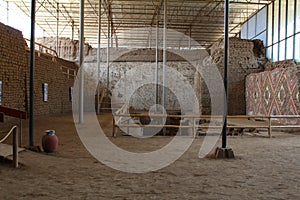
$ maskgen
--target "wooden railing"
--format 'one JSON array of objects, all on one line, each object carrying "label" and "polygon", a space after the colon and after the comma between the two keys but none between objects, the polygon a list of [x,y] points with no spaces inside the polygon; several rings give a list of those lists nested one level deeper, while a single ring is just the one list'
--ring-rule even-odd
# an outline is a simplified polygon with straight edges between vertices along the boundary
[{"label": "wooden railing", "polygon": [[[117,118],[117,120],[113,119],[113,124],[112,137],[116,136],[116,132],[115,127],[132,127],[139,128],[137,127],[143,128],[147,127],[148,128],[179,128],[188,129],[186,128],[192,129],[193,137],[196,137],[196,133],[198,129],[218,128],[222,128],[222,122],[223,121],[219,120],[217,124],[211,125],[207,125],[199,124],[200,119],[222,119],[223,116],[199,115],[201,116],[191,115],[175,115],[153,114],[133,114],[117,112],[113,115]],[[250,124],[246,124],[240,123],[237,125],[228,124],[227,128],[263,128],[267,129],[268,133],[268,137],[272,138],[271,137],[272,128],[300,128],[300,124],[296,125],[278,125],[272,124],[272,119],[285,118],[300,118],[300,115],[287,115],[257,116],[253,116],[238,115],[234,116],[228,116],[228,119],[259,119],[263,121],[261,123],[257,122]],[[133,123],[130,123],[129,120],[132,117],[139,117],[162,118],[177,118],[182,119],[179,121],[185,120],[190,122],[189,125],[175,125],[155,124],[145,125]],[[124,119],[126,120],[121,120]]]},{"label": "wooden railing", "polygon": [[77,75],[77,74],[76,70],[68,67],[62,66],[61,67],[62,73],[67,76],[68,79],[75,79]]},{"label": "wooden railing", "polygon": [[[58,57],[58,55],[56,51],[55,50],[48,47],[42,44],[35,42],[35,50],[38,51],[38,52],[49,56],[49,55],[53,57]],[[28,47],[29,45],[30,47],[30,40],[25,38],[25,40],[28,46],[26,47],[29,49],[26,50],[30,50]]]},{"label": "wooden railing", "polygon": [[112,111],[118,110],[126,103],[122,102],[100,102],[101,105],[100,110],[103,111],[109,111],[113,110]]},{"label": "wooden railing", "polygon": [[[58,55],[56,51],[56,50],[50,48],[42,44],[35,42],[35,50],[40,57],[41,53],[42,55],[49,56],[51,57],[53,62],[59,62],[60,60]],[[63,74],[67,76],[68,79],[75,79],[76,75],[77,75],[77,71],[74,69],[69,67],[63,66],[61,63],[61,69]],[[25,38],[25,42],[26,41],[28,46],[27,47],[27,51],[31,51],[30,50],[28,47],[30,44],[30,40]]]},{"label": "wooden railing", "polygon": [[18,168],[18,130],[17,126],[13,126],[6,136],[0,140],[0,144],[1,143],[7,139],[12,133],[13,135],[12,139],[13,141],[13,166],[16,168]]},{"label": "wooden railing", "polygon": [[0,112],[3,118],[3,122],[4,121],[4,117],[5,115],[8,116],[16,118],[19,118],[20,122],[20,132],[19,136],[20,138],[19,142],[20,142],[19,146],[22,146],[22,121],[23,119],[27,119],[27,115],[26,112],[19,110],[6,107],[2,106],[0,106]]}]

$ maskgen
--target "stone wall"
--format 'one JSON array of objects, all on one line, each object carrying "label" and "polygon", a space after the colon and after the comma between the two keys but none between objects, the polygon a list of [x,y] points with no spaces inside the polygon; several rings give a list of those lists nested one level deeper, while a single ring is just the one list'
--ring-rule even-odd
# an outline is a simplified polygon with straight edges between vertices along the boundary
[{"label": "stone wall", "polygon": [[[289,61],[284,61],[280,62],[272,63],[273,70],[269,71],[265,71],[260,73],[255,73],[247,76],[246,83],[246,91],[247,113],[249,115],[299,115],[300,113],[300,70],[300,66],[296,66],[295,62]],[[279,122],[281,123],[296,124],[300,123],[299,119],[280,119]]]},{"label": "stone wall", "polygon": [[[28,112],[29,104],[29,52],[25,47],[26,44],[21,32],[10,27],[0,23],[0,79],[2,82],[2,106],[23,110]],[[69,87],[73,86],[74,80],[70,79],[63,73],[62,68],[68,68],[77,71],[77,66],[73,63],[52,57],[54,56],[36,52],[35,59],[35,81],[34,89],[35,105],[34,109],[35,115],[57,114],[71,111],[71,103],[69,100]],[[44,102],[42,97],[43,91],[42,83],[48,83],[49,92],[48,90],[48,102]]]},{"label": "stone wall", "polygon": [[[230,47],[229,52],[228,81],[228,115],[242,115],[246,114],[245,86],[245,79],[247,75],[252,73],[259,72],[263,71],[266,60],[264,52],[264,47],[257,41],[244,40],[236,38],[230,38],[229,43]],[[224,44],[223,40],[219,40],[210,48],[211,57],[206,59],[200,67],[200,69],[204,70],[212,64],[216,65],[223,78],[224,72]],[[199,96],[201,97],[202,113],[205,114],[210,114],[211,110],[211,98],[208,89],[205,83],[201,78],[199,74],[195,74],[195,79],[199,81],[195,87],[198,87],[200,91]]]}]

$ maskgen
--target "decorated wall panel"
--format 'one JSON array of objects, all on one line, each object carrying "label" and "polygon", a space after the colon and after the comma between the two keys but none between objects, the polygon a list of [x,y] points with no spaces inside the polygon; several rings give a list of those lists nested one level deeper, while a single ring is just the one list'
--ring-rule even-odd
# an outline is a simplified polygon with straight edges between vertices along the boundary
[{"label": "decorated wall panel", "polygon": [[[246,79],[246,109],[248,115],[299,115],[300,111],[299,78],[299,67],[288,67],[286,68],[276,68],[271,71],[265,71],[260,73],[250,74]],[[288,124],[300,124],[300,119],[279,119],[278,122]]]}]

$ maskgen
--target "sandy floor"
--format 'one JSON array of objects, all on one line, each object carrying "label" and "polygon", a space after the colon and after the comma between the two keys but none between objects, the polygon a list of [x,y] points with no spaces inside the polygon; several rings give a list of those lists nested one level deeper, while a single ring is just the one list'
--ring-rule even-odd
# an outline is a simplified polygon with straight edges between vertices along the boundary
[{"label": "sandy floor", "polygon": [[[86,151],[77,135],[71,114],[66,116],[41,117],[37,118],[35,124],[35,137],[36,145],[41,145],[41,139],[46,129],[55,129],[59,138],[59,148],[57,153],[51,154],[38,153],[27,151],[20,154],[20,161],[23,165],[18,169],[14,169],[7,164],[0,162],[0,199],[137,199],[272,199],[300,199],[300,134],[274,133],[274,138],[268,138],[244,136],[228,137],[228,142],[236,155],[236,160],[220,160],[198,159],[198,152],[204,137],[197,138],[188,151],[178,160],[169,166],[158,171],[144,174],[133,174],[116,171],[100,163]],[[121,136],[109,139],[123,148],[133,151],[145,151],[158,148],[170,141],[170,137],[158,137],[147,139],[139,139],[127,136]],[[111,132],[110,123],[103,123],[109,133]],[[24,135],[24,145],[27,144],[27,135]],[[24,134],[27,134],[27,127],[24,127]]]}]

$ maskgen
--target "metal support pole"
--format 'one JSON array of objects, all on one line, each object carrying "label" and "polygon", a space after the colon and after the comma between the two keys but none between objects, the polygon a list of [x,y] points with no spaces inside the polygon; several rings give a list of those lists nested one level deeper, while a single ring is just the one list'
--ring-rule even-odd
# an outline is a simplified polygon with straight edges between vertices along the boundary
[{"label": "metal support pole", "polygon": [[[165,90],[166,82],[166,70],[167,52],[167,40],[166,36],[167,28],[167,0],[164,0],[164,21],[163,38],[163,82],[162,99],[162,105],[165,110],[167,110],[166,105],[166,88]],[[163,135],[166,135],[166,130],[164,127],[163,131]],[[167,113],[162,113],[165,114]]]},{"label": "metal support pole", "polygon": [[229,51],[229,0],[225,0],[224,20],[224,27],[225,31],[224,38],[224,90],[225,88],[224,97],[224,107],[223,120],[222,139],[222,148],[226,148],[227,146],[227,123],[228,107],[227,103],[228,97],[228,71]]},{"label": "metal support pole", "polygon": [[34,146],[34,76],[35,56],[35,16],[36,2],[37,1],[33,0],[31,2],[31,29],[30,48],[30,89],[29,116],[29,146],[32,147]]},{"label": "metal support pole", "polygon": [[162,99],[162,105],[166,110],[166,92],[165,88],[166,80],[166,69],[167,53],[166,55],[167,47],[167,40],[166,36],[167,30],[167,1],[169,0],[164,0],[164,21],[163,38],[163,82]]},{"label": "metal support pole", "polygon": [[115,47],[118,48],[118,40],[117,33],[115,33]]},{"label": "metal support pole", "polygon": [[[293,60],[295,60],[296,56],[296,49],[295,51],[296,43],[296,34],[297,30],[296,32],[297,20],[297,14],[296,14],[298,11],[297,6],[297,2],[298,1],[294,0],[294,30],[293,45]],[[274,1],[273,3],[273,8],[274,6]],[[298,2],[299,4],[299,1]],[[273,13],[274,15],[274,12]]]},{"label": "metal support pole", "polygon": [[190,25],[189,34],[189,50],[191,50],[191,27]]},{"label": "metal support pole", "polygon": [[56,12],[57,10],[57,15],[56,20],[57,18],[56,23],[56,51],[59,57],[60,53],[59,48],[59,40],[58,42],[59,38],[59,4],[57,1],[57,8]]},{"label": "metal support pole", "polygon": [[[158,48],[159,44],[159,14],[157,14],[157,18],[156,31],[156,62],[155,79],[155,103],[158,104],[159,102],[158,95],[158,91],[159,87],[158,86],[158,78],[159,62],[158,58],[159,50]],[[157,109],[157,106],[156,107]]]},{"label": "metal support pole", "polygon": [[98,11],[98,41],[97,58],[97,67],[98,65],[97,72],[97,114],[100,114],[100,68],[101,62],[100,58],[101,54],[100,50],[101,46],[100,44],[101,42],[101,5],[102,1],[100,0],[99,0]]},{"label": "metal support pole", "polygon": [[[110,32],[111,36],[110,34],[110,47],[113,48],[113,38],[114,34],[113,29],[113,24],[111,18],[110,19],[111,23],[110,26],[110,30],[111,28]],[[111,16],[110,14],[109,16]]]},{"label": "metal support pole", "polygon": [[110,40],[110,46],[112,49],[113,45],[113,35],[114,33],[113,28],[113,24],[111,10],[111,2],[109,2],[108,9],[108,21],[109,19],[108,23],[110,23],[110,36],[109,34]]},{"label": "metal support pole", "polygon": [[6,12],[7,16],[7,20],[6,18],[7,22],[7,26],[9,23],[9,2],[7,2],[7,14]]},{"label": "metal support pole", "polygon": [[[285,24],[285,38],[287,37],[288,31],[288,13],[289,9],[287,8],[289,8],[288,3],[289,5],[289,1],[286,1],[286,8],[285,19],[286,17]],[[284,46],[285,52],[285,58],[284,58],[286,61],[287,57],[287,41],[285,41],[285,48]],[[293,47],[292,49],[294,50]]]},{"label": "metal support pole", "polygon": [[74,20],[72,20],[72,21],[71,24],[72,22],[71,28],[72,26],[72,34],[71,38],[73,42],[74,38]]},{"label": "metal support pole", "polygon": [[79,48],[79,61],[80,77],[79,100],[79,122],[81,125],[84,121],[83,113],[84,111],[84,69],[83,62],[84,56],[83,58],[84,44],[84,0],[80,0],[80,29]]},{"label": "metal support pole", "polygon": [[[108,33],[107,34],[107,59],[106,74],[106,97],[108,97],[109,93],[109,68],[110,52],[110,20],[109,20],[110,18],[108,14],[107,29]],[[110,9],[110,4],[109,7]]]},{"label": "metal support pole", "polygon": [[152,27],[150,27],[148,35],[148,48],[151,49],[151,45],[152,35]]}]

